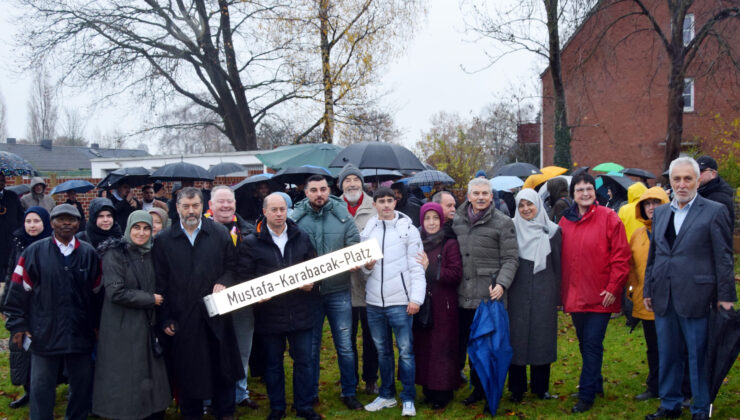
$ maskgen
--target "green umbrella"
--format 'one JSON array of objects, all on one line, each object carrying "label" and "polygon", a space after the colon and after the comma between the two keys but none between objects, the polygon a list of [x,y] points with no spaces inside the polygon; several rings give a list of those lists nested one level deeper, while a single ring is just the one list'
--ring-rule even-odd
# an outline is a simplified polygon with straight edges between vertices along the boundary
[{"label": "green umbrella", "polygon": [[328,167],[330,162],[344,149],[342,147],[331,144],[319,143],[313,144],[305,144],[282,146],[270,151],[256,155],[259,160],[268,167],[276,171],[287,168],[298,167],[305,165],[312,165],[324,167]]},{"label": "green umbrella", "polygon": [[592,171],[607,172],[619,172],[625,168],[623,166],[613,162],[605,162],[593,167]]}]

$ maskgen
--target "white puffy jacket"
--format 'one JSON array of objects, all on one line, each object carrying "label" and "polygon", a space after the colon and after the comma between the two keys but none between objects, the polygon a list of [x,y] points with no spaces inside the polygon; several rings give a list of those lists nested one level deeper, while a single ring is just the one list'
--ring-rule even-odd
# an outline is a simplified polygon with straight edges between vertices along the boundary
[{"label": "white puffy jacket", "polygon": [[363,267],[363,273],[367,276],[366,291],[366,303],[373,306],[386,307],[400,305],[407,305],[410,301],[420,305],[424,302],[426,287],[425,273],[422,265],[416,261],[417,255],[423,248],[419,232],[408,216],[396,211],[394,220],[379,220],[376,214],[367,223],[361,235],[363,241],[373,238],[377,240],[383,252],[384,258],[377,262],[371,272]]}]

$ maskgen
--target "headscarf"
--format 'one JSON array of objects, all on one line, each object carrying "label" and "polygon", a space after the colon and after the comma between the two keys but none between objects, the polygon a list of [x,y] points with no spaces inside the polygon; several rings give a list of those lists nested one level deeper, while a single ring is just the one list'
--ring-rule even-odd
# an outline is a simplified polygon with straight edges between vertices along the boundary
[{"label": "headscarf", "polygon": [[27,209],[24,214],[24,224],[26,216],[30,213],[35,213],[41,218],[44,228],[42,232],[35,236],[32,236],[27,233],[25,229],[25,226],[21,228],[22,230],[22,240],[25,246],[27,246],[33,243],[38,240],[51,236],[52,230],[50,223],[50,215],[48,211],[44,208],[39,206],[34,206]]},{"label": "headscarf", "polygon": [[166,228],[170,227],[171,223],[171,221],[167,213],[164,209],[157,207],[153,207],[148,210],[148,213],[155,213],[159,216],[162,223],[162,230],[166,229]]},{"label": "headscarf", "polygon": [[[544,210],[542,199],[536,191],[528,188],[520,191],[516,196],[516,210],[514,220],[520,257],[526,260],[533,261],[534,265],[533,273],[537,273],[545,269],[547,256],[551,251],[549,239],[554,236],[558,229],[558,225],[551,221]],[[535,204],[537,211],[536,216],[530,222],[522,218],[518,210],[519,204],[522,199],[529,201]]]},{"label": "headscarf", "polygon": [[141,210],[135,210],[129,215],[126,228],[124,233],[123,240],[130,244],[131,248],[137,249],[142,254],[150,251],[152,246],[152,238],[151,235],[149,239],[144,245],[138,245],[133,242],[131,238],[131,229],[136,223],[143,222],[152,227],[152,217],[147,211]]},{"label": "headscarf", "polygon": [[[421,236],[425,253],[436,248],[441,244],[445,236],[444,225],[444,211],[440,204],[432,202],[428,202],[421,206],[420,213],[420,219],[422,220],[421,227]],[[440,227],[437,233],[430,234],[424,229],[423,222],[424,216],[429,211],[433,211],[437,213],[440,219]]]},{"label": "headscarf", "polygon": [[[110,238],[121,238],[122,234],[121,229],[116,221],[116,214],[115,209],[111,200],[107,198],[100,197],[92,200],[89,207],[89,221],[86,225],[86,232],[88,240],[95,248],[101,243]],[[110,211],[113,217],[114,222],[112,227],[108,230],[104,230],[98,227],[96,222],[99,213],[105,210]]]}]

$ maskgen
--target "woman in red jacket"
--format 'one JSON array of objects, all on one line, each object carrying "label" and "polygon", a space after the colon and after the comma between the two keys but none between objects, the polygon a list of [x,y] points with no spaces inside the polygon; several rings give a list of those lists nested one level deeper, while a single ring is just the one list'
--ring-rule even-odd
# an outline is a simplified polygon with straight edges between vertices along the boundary
[{"label": "woman in red jacket", "polygon": [[572,412],[577,413],[588,411],[592,407],[596,394],[603,394],[603,379],[601,373],[603,354],[603,341],[611,313],[619,313],[621,309],[619,297],[628,278],[631,254],[622,222],[614,211],[595,202],[596,194],[594,178],[586,173],[575,175],[571,180],[570,194],[575,202],[563,215],[559,223],[562,231],[562,278],[561,293],[565,312],[570,313],[576,330],[583,362],[579,383],[578,403],[572,408]]}]

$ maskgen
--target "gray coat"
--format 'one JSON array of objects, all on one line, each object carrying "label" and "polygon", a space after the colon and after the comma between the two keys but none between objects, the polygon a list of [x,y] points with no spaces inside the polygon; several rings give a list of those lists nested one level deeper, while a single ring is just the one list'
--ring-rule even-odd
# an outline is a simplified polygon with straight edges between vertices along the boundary
[{"label": "gray coat", "polygon": [[[458,301],[461,308],[468,309],[476,309],[481,301],[489,299],[488,285],[501,284],[507,291],[513,282],[518,265],[518,249],[515,228],[512,220],[491,205],[482,218],[472,226],[469,225],[468,208],[471,204],[466,200],[457,210],[453,223],[453,228],[460,246],[463,264],[463,278],[458,288]],[[506,306],[506,293],[503,298],[503,302]]]},{"label": "gray coat", "polygon": [[515,365],[541,365],[553,363],[557,358],[557,325],[558,319],[557,308],[560,303],[560,295],[561,273],[560,265],[562,236],[559,228],[557,232],[550,240],[551,253],[547,257],[546,269],[535,274],[533,270],[534,262],[519,258],[519,265],[515,278],[508,291],[508,310],[510,326],[510,342],[513,349],[513,357],[511,363]]},{"label": "gray coat", "polygon": [[[373,205],[373,198],[366,193],[363,192],[363,198],[362,202],[356,211],[354,217],[355,224],[359,232],[363,231],[368,221],[378,213]],[[365,296],[365,290],[366,280],[360,271],[350,273],[351,285],[351,299],[353,307],[366,307]],[[340,198],[344,199],[344,194]]]},{"label": "gray coat", "polygon": [[97,360],[95,370],[92,411],[100,417],[122,419],[140,419],[166,409],[172,400],[164,359],[153,354],[151,345],[150,324],[154,322],[154,309],[155,275],[150,253],[142,254],[135,250],[129,250],[123,241],[102,244],[113,247],[105,251],[103,262],[103,279],[105,295],[100,324]]}]

